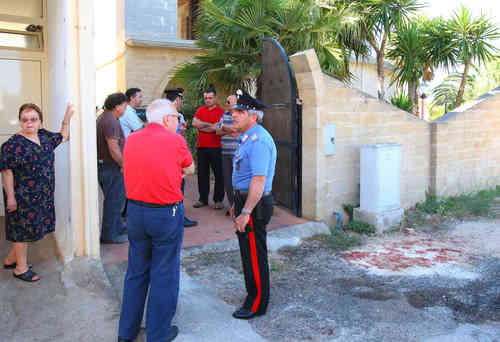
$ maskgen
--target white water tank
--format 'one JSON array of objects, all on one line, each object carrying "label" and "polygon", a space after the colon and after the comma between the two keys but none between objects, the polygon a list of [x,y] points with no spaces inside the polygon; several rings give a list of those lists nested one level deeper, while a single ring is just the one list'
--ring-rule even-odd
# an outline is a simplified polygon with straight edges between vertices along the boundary
[{"label": "white water tank", "polygon": [[378,144],[361,145],[360,162],[360,210],[373,213],[380,213],[388,211],[395,210],[400,208],[400,183],[401,161],[402,147],[400,144],[386,143],[376,143]]}]

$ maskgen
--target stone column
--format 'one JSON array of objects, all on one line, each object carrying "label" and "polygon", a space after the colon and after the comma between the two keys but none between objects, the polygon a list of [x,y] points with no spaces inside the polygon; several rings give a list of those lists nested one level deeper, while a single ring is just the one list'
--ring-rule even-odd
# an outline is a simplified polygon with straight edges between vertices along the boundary
[{"label": "stone column", "polygon": [[76,111],[71,128],[70,155],[70,164],[71,175],[70,179],[71,199],[71,226],[73,246],[72,255],[65,255],[66,259],[80,256],[99,257],[99,250],[98,197],[95,114],[95,104],[96,72],[94,54],[94,0],[69,0],[66,25],[68,32],[68,51],[67,60],[69,75],[70,100],[74,103]]},{"label": "stone column", "polygon": [[302,212],[304,217],[310,219],[319,220],[323,211],[323,205],[319,189],[321,189],[322,174],[324,171],[324,157],[321,153],[322,139],[322,133],[320,109],[321,105],[321,92],[323,89],[323,81],[321,68],[314,50],[310,50],[300,52],[290,56],[291,65],[294,72],[297,83],[299,96],[303,102],[302,126]]}]

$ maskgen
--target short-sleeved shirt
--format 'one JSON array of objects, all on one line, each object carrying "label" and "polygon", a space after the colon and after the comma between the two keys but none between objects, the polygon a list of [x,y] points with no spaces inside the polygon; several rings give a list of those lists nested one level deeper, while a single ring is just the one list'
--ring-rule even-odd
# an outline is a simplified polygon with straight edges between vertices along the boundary
[{"label": "short-sleeved shirt", "polygon": [[109,111],[106,111],[98,117],[96,122],[97,144],[97,155],[98,159],[107,162],[114,162],[111,156],[106,139],[112,138],[117,139],[121,151],[123,151],[125,140],[124,134],[119,120]]},{"label": "short-sleeved shirt", "polygon": [[181,124],[186,122],[183,114],[179,112],[178,114],[179,116],[179,124],[176,131],[177,134],[181,134]]},{"label": "short-sleeved shirt", "polygon": [[131,132],[136,131],[140,129],[144,126],[144,124],[139,118],[135,109],[129,105],[127,105],[126,109],[123,116],[119,119],[120,121],[125,139],[126,139]]},{"label": "short-sleeved shirt", "polygon": [[[238,138],[234,138],[232,135],[228,134],[225,135],[221,137],[222,154],[227,155],[234,155],[235,152],[239,144]],[[225,112],[221,118],[218,124],[218,128],[222,128],[222,125],[227,125],[225,126],[233,125],[233,120],[232,116],[229,112]]]},{"label": "short-sleeved shirt", "polygon": [[183,137],[178,134],[169,131],[159,124],[150,122],[145,128],[131,134],[126,141],[124,152],[124,178],[127,198],[154,204],[170,204],[184,200],[181,189],[182,175],[182,169],[191,165],[193,161],[191,154]]},{"label": "short-sleeved shirt", "polygon": [[248,191],[252,177],[255,176],[266,176],[266,181],[264,189],[265,192],[272,190],[272,184],[275,172],[275,167],[277,156],[277,150],[273,139],[269,132],[260,125],[255,125],[249,129],[239,137],[240,144],[234,155],[233,162],[233,169],[232,182],[234,190]]},{"label": "short-sleeved shirt", "polygon": [[[194,117],[202,121],[214,124],[219,122],[224,112],[224,111],[217,103],[214,108],[210,109],[206,106],[200,106],[196,112]],[[221,137],[217,136],[215,132],[211,133],[201,132],[203,131],[199,130],[197,143],[197,147],[202,148],[221,148]]]}]

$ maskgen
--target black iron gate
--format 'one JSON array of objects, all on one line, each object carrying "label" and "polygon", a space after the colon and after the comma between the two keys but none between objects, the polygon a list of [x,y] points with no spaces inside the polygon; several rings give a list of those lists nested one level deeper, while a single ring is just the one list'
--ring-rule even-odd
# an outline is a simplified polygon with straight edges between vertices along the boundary
[{"label": "black iron gate", "polygon": [[272,135],[276,143],[278,155],[273,186],[273,194],[276,201],[280,204],[293,211],[297,216],[301,216],[301,120],[302,108],[298,101],[297,93],[293,76],[286,53],[278,41],[272,38],[267,38],[263,40],[262,53],[262,70],[259,93],[262,100],[266,105],[263,125]]}]

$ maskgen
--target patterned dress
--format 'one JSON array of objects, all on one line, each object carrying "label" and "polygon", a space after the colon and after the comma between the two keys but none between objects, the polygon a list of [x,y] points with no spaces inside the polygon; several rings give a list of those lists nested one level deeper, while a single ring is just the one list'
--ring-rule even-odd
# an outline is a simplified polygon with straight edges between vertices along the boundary
[{"label": "patterned dress", "polygon": [[0,170],[12,169],[14,179],[14,191],[17,204],[17,210],[13,212],[7,212],[7,204],[6,193],[4,188],[6,240],[13,242],[32,242],[40,240],[47,234],[55,230],[54,188],[55,187],[54,156],[54,150],[63,140],[61,133],[53,133],[41,128],[38,132],[40,146],[21,135],[15,134],[1,146]]}]

